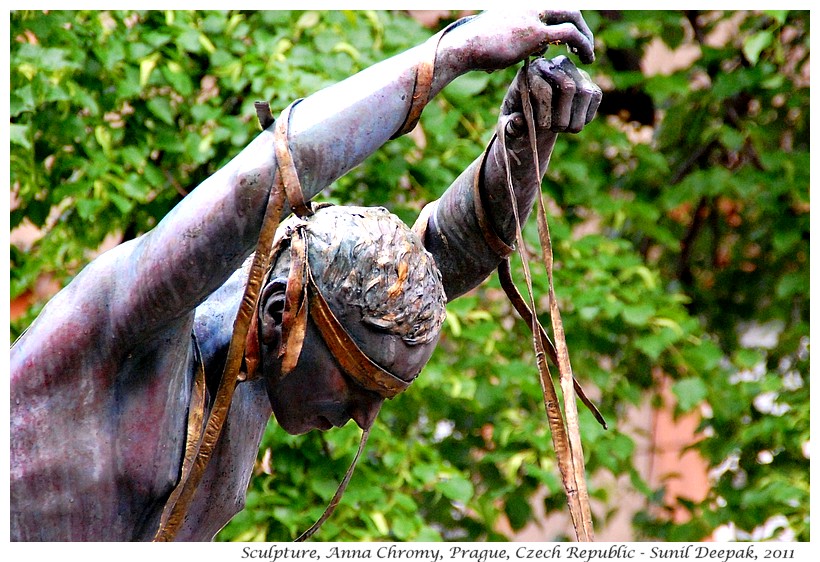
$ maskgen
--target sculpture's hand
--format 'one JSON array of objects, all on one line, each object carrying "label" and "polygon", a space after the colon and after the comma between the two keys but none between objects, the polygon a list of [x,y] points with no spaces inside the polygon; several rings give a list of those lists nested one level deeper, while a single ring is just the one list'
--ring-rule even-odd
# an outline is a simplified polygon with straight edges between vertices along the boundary
[{"label": "sculpture's hand", "polygon": [[532,61],[526,69],[522,68],[509,88],[502,105],[500,119],[511,116],[506,127],[507,137],[513,139],[526,138],[527,127],[523,112],[522,95],[526,93],[528,88],[533,111],[536,133],[540,136],[546,132],[557,133],[561,132],[578,133],[593,119],[601,102],[602,92],[586,72],[578,68],[566,56],[559,56],[549,60],[539,58]]},{"label": "sculpture's hand", "polygon": [[565,44],[586,64],[594,61],[594,37],[579,11],[513,11],[502,9],[484,11],[467,23],[449,32],[454,41],[462,42],[461,46],[454,45],[459,53],[472,69],[496,70],[508,67],[530,56],[543,54],[550,44]]}]

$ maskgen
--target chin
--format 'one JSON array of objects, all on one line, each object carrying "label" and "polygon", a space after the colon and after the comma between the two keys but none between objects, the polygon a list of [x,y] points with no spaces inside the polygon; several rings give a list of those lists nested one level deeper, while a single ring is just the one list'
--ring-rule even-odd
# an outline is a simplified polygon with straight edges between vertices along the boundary
[{"label": "chin", "polygon": [[336,426],[326,418],[322,416],[315,417],[311,419],[299,419],[286,415],[282,416],[276,415],[276,409],[274,409],[274,416],[277,422],[284,431],[291,435],[301,435],[309,432],[315,429],[326,431]]},{"label": "chin", "polygon": [[288,419],[281,419],[277,417],[277,421],[282,429],[290,435],[301,435],[307,433],[316,427],[314,425]]},{"label": "chin", "polygon": [[286,432],[291,435],[300,435],[306,433],[312,429],[312,426],[307,426],[303,420],[296,419],[292,416],[287,415],[287,411],[283,416],[281,411],[277,406],[276,401],[271,401],[273,415],[280,427]]}]

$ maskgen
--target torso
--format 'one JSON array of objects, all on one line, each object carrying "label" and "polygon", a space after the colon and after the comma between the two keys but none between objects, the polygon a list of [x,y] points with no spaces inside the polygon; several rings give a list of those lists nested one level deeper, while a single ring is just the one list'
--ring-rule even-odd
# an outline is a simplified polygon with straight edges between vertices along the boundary
[{"label": "torso", "polygon": [[[11,350],[11,536],[13,540],[120,541],[151,540],[157,527],[164,503],[179,478],[195,359],[192,340],[193,312],[170,323],[166,329],[125,353],[117,351],[119,338],[94,322],[95,312],[60,305],[57,297]],[[256,383],[239,385],[224,433],[178,538],[190,540],[209,540],[244,504],[245,492],[270,409],[263,385]]]}]

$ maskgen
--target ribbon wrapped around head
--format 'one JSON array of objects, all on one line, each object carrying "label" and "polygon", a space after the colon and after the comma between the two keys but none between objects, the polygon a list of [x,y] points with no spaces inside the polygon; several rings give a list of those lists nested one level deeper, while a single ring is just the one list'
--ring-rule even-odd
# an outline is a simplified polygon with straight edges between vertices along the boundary
[{"label": "ribbon wrapped around head", "polygon": [[[372,331],[394,337],[411,347],[432,347],[437,340],[445,315],[446,300],[438,268],[416,234],[397,218],[382,208],[341,207],[324,205],[315,207],[314,213],[304,218],[292,217],[282,225],[276,243],[268,280],[273,276],[287,278],[282,324],[282,342],[279,350],[282,378],[297,365],[305,335],[308,317],[312,320],[338,365],[355,383],[386,398],[391,398],[406,389],[421,369],[411,373],[392,373],[372,359],[362,346],[338,318],[348,308],[357,309],[355,316]],[[245,351],[258,348],[257,342],[250,342]],[[256,329],[251,329],[248,338],[256,338]],[[248,364],[259,362],[247,357]]]}]

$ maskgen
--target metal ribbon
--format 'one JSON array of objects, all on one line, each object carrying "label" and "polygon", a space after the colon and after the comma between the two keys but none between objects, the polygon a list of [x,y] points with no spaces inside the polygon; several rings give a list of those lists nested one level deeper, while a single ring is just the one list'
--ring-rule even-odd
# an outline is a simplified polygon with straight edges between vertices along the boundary
[{"label": "metal ribbon", "polygon": [[[506,145],[505,131],[509,119],[501,119],[495,137],[501,144],[509,193],[516,226],[516,244],[522,250],[521,261],[530,303],[525,302],[512,281],[508,256],[511,249],[492,229],[484,213],[479,184],[482,165],[477,171],[474,186],[476,214],[483,234],[489,245],[503,259],[499,267],[499,276],[503,287],[513,305],[528,325],[533,335],[533,346],[547,415],[562,481],[566,494],[573,526],[579,541],[594,541],[594,534],[582,452],[575,400],[575,389],[580,388],[572,373],[561,320],[553,285],[552,264],[552,249],[542,195],[538,189],[537,220],[543,260],[548,275],[550,311],[556,346],[552,345],[534,310],[536,309],[528,260],[523,252],[524,242]],[[538,185],[542,183],[534,122],[527,77],[528,61],[524,62],[522,88],[520,92]],[[564,414],[560,410],[559,402],[546,360],[547,351],[554,364],[558,366],[564,399]],[[601,415],[581,391],[578,396],[589,406],[598,421],[607,427]]]},{"label": "metal ribbon", "polygon": [[417,124],[424,108],[429,101],[434,75],[436,58],[440,41],[444,35],[473,18],[475,16],[468,16],[451,23],[423,44],[423,48],[428,51],[421,62],[415,67],[414,84],[410,106],[403,122],[397,131],[389,138],[395,139],[413,130]]},{"label": "metal ribbon", "polygon": [[[166,503],[154,541],[159,542],[172,541],[180,530],[195,493],[215,449],[226,420],[236,385],[248,377],[248,373],[242,371],[249,331],[257,312],[261,285],[270,267],[275,235],[283,213],[285,202],[284,176],[289,172],[282,167],[286,164],[278,160],[278,171],[268,197],[265,213],[247,283],[234,323],[234,327],[223,372],[204,431],[201,435],[193,431],[189,422],[187,443],[180,480]],[[189,418],[194,419],[198,414],[192,412],[201,411],[204,416],[205,403],[193,402],[189,407]],[[286,122],[289,110],[298,100],[284,111]],[[281,143],[281,130],[274,139]],[[287,123],[285,122],[283,135],[287,136]]]},{"label": "metal ribbon", "polygon": [[[260,123],[264,129],[274,124],[274,147],[277,158],[277,174],[269,195],[266,211],[246,287],[235,321],[226,362],[213,405],[203,431],[204,412],[206,407],[204,367],[197,351],[198,365],[190,406],[185,451],[180,479],[166,503],[154,538],[155,542],[173,541],[184,521],[185,516],[214,451],[227,417],[236,385],[255,376],[261,363],[258,321],[259,296],[261,287],[286,239],[290,240],[291,263],[283,318],[282,343],[279,354],[282,362],[282,377],[288,374],[298,363],[306,332],[308,310],[330,351],[342,369],[355,383],[388,399],[407,389],[411,383],[393,375],[376,364],[360,349],[335,316],[317,286],[310,271],[305,223],[298,224],[274,245],[275,235],[283,213],[286,198],[293,212],[302,218],[315,213],[310,204],[306,203],[287,140],[290,110],[301,100],[296,100],[284,110],[277,121],[272,124],[269,106],[263,101],[255,104]],[[369,427],[363,433],[357,453],[331,502],[319,520],[297,539],[301,541],[311,537],[332,513],[340,501],[369,436]]]},{"label": "metal ribbon", "polygon": [[236,385],[245,378],[241,371],[251,319],[256,310],[262,281],[269,266],[270,256],[274,235],[284,207],[284,190],[275,186],[270,193],[263,224],[245,291],[234,324],[234,328],[223,372],[204,432],[197,444],[193,441],[186,445],[186,458],[183,462],[184,467],[191,452],[195,452],[187,478],[184,470],[178,483],[165,507],[166,514],[153,540],[159,542],[172,541],[181,527],[196,490],[212,456],[226,420]]}]

